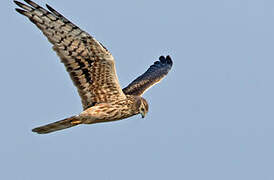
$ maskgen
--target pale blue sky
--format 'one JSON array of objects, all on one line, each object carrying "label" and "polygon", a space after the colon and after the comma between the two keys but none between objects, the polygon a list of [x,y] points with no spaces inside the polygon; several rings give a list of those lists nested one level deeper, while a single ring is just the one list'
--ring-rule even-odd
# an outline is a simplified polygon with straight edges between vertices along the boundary
[{"label": "pale blue sky", "polygon": [[1,115],[0,138],[1,142],[0,155],[0,179],[31,180],[65,179],[128,180],[152,179],[163,180],[169,179],[204,180],[274,180],[274,94],[274,0],[194,0],[190,1],[172,0],[167,1],[155,0],[128,1],[124,0],[106,1],[80,0],[76,1],[58,0],[60,1],[36,0],[41,5],[49,4],[102,43],[111,51],[115,58],[120,83],[124,86],[144,71],[161,55],[171,55],[174,62],[173,68],[168,75],[161,83],[147,91],[144,97],[149,101],[150,111],[144,120],[138,115],[123,121],[78,127],[47,135],[38,135],[31,132],[31,128],[65,118],[81,112],[82,108],[77,92],[63,66],[40,31],[27,19],[14,11],[15,5],[12,1],[0,1],[1,29],[0,78],[1,84],[0,103]]}]

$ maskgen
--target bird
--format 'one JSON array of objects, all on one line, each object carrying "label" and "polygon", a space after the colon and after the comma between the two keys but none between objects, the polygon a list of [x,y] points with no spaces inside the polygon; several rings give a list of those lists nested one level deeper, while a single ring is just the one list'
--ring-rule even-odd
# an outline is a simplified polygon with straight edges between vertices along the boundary
[{"label": "bird", "polygon": [[24,0],[25,4],[15,0],[14,3],[21,8],[14,9],[19,13],[25,16],[39,28],[53,46],[52,48],[57,54],[64,65],[78,91],[82,104],[83,108],[82,112],[74,116],[32,129],[32,131],[41,134],[45,134],[61,130],[83,124],[90,124],[115,121],[124,119],[139,114],[144,118],[149,110],[148,102],[142,97],[143,93],[151,87],[162,80],[168,73],[172,67],[173,62],[170,56],[160,56],[158,60],[153,63],[143,74],[138,77],[127,86],[122,89],[119,83],[115,67],[115,62],[114,58],[107,48],[92,36],[74,24],[46,3],[47,10],[30,0]]}]

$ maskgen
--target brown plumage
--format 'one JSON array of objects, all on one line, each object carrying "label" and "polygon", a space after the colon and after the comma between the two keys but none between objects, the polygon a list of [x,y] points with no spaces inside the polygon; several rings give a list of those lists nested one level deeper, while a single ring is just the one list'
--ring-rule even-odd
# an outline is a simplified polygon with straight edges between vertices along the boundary
[{"label": "brown plumage", "polygon": [[144,117],[148,110],[148,105],[145,99],[140,96],[150,87],[157,83],[166,75],[172,66],[172,62],[171,58],[162,56],[142,75],[135,80],[122,90],[120,86],[116,72],[114,59],[110,52],[99,42],[71,22],[47,4],[48,11],[35,3],[29,0],[24,1],[30,5],[24,4],[15,0],[14,2],[23,9],[16,9],[16,11],[30,19],[43,33],[53,45],[53,48],[64,64],[73,82],[76,87],[81,98],[84,111],[78,115],[53,123],[33,129],[33,131],[41,134],[48,133],[78,125],[79,124],[88,124],[118,120],[123,119],[140,113]]}]

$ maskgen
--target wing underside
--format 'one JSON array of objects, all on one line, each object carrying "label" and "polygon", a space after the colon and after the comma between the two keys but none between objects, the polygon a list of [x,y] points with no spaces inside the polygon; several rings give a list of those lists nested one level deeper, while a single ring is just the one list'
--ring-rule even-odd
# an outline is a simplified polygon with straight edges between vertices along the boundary
[{"label": "wing underside", "polygon": [[159,61],[154,62],[154,64],[150,66],[148,70],[143,74],[137,78],[126,87],[123,90],[124,93],[128,95],[134,95],[139,96],[141,95],[147,90],[151,87],[159,82],[167,75],[171,68],[173,63],[169,55],[166,57],[162,56],[159,58]]},{"label": "wing underside", "polygon": [[53,45],[53,48],[56,52],[69,73],[72,80],[77,88],[82,101],[83,108],[85,109],[97,103],[113,101],[114,99],[125,98],[125,96],[119,84],[116,72],[114,59],[107,49],[91,36],[72,23],[67,19],[47,4],[48,11],[30,0],[24,0],[28,5],[22,3],[17,1],[13,1],[23,9],[16,9],[16,11],[30,19],[43,33]]}]

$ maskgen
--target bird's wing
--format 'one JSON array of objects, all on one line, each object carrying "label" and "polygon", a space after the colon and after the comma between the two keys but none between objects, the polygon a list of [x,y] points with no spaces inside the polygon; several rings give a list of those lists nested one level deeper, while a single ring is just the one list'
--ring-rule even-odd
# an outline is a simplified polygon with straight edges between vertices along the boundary
[{"label": "bird's wing", "polygon": [[30,5],[24,4],[15,0],[14,2],[23,9],[16,9],[16,11],[30,19],[43,33],[53,45],[53,48],[57,53],[69,73],[72,80],[77,88],[82,101],[83,108],[85,109],[97,103],[114,101],[112,100],[126,98],[125,94],[123,93],[118,80],[115,68],[115,62],[113,57],[109,51],[98,41],[75,25],[47,4],[48,11],[35,3],[29,0],[24,1]]},{"label": "bird's wing", "polygon": [[162,56],[159,58],[159,61],[154,62],[154,64],[150,66],[148,70],[143,74],[137,78],[126,87],[123,90],[123,92],[127,95],[135,95],[139,96],[141,95],[147,90],[154,85],[162,80],[168,73],[171,68],[173,63],[169,55],[166,57]]}]

